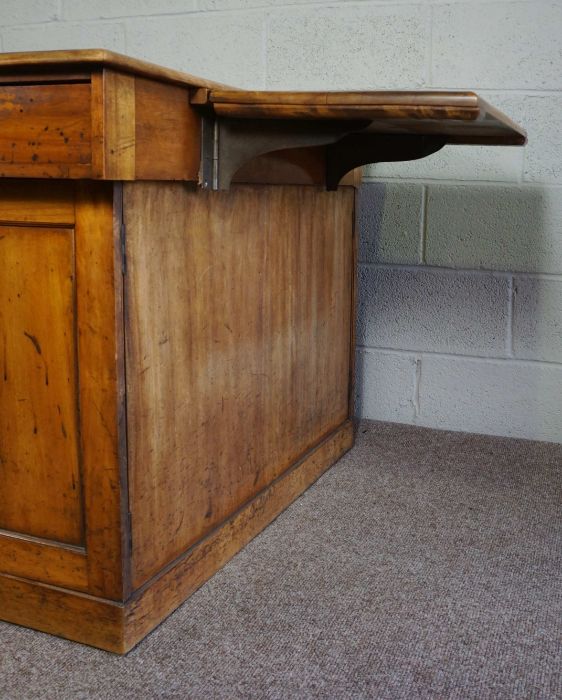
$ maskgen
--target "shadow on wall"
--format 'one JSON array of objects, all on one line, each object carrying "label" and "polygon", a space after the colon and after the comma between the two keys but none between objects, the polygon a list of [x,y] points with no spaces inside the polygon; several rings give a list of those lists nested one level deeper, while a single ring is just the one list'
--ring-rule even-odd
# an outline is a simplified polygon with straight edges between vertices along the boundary
[{"label": "shadow on wall", "polygon": [[[362,417],[405,422],[468,431],[562,440],[561,392],[562,367],[541,362],[562,363],[562,280],[553,276],[562,274],[562,201],[556,188],[495,184],[416,184],[396,182],[364,184],[359,195],[359,295],[357,336],[358,340],[356,413]],[[534,362],[512,362],[512,358]]]}]

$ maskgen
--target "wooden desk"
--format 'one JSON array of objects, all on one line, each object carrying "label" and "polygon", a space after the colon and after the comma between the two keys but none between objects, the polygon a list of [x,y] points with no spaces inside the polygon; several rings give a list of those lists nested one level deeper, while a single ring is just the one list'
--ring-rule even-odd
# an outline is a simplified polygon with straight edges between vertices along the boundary
[{"label": "wooden desk", "polygon": [[284,509],[352,445],[354,287],[356,234],[354,227],[356,168],[367,162],[421,158],[449,143],[524,144],[525,132],[471,92],[273,93],[240,91],[111,53],[95,51],[0,54],[0,618],[120,653],[130,649]]}]

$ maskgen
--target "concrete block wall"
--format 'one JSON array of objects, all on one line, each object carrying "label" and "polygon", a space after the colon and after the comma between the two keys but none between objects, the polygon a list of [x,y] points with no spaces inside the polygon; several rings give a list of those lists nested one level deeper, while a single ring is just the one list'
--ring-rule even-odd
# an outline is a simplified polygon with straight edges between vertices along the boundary
[{"label": "concrete block wall", "polygon": [[4,51],[104,47],[242,87],[278,89],[474,89],[522,123],[530,134],[527,148],[450,147],[420,162],[372,165],[367,170],[359,207],[360,234],[357,412],[364,417],[458,430],[465,430],[562,442],[562,50],[562,0],[214,0],[0,0],[0,49]]}]

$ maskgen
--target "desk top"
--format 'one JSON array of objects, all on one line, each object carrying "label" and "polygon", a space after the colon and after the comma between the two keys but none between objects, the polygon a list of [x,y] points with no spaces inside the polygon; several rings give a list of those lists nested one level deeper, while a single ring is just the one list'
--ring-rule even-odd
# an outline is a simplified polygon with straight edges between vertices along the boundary
[{"label": "desk top", "polygon": [[103,49],[87,49],[83,50],[62,50],[31,52],[0,53],[0,74],[30,70],[68,70],[73,72],[80,69],[91,70],[96,67],[110,68],[163,82],[191,87],[227,87],[220,83],[203,79],[193,75]]},{"label": "desk top", "polygon": [[186,73],[102,49],[10,53],[0,54],[0,74],[30,70],[90,70],[96,66],[109,68],[168,83],[202,89],[196,91],[192,99],[192,104],[207,105],[218,115],[246,119],[328,120],[369,120],[371,124],[368,131],[372,133],[408,133],[440,135],[446,138],[447,143],[514,145],[523,145],[526,141],[526,132],[506,116],[472,91],[410,91],[284,92],[250,91],[233,88]]},{"label": "desk top", "polygon": [[[0,177],[16,176],[59,177],[90,177],[106,179],[194,179],[204,186],[225,188],[243,164],[269,153],[299,149],[320,155],[329,188],[335,187],[344,173],[365,163],[422,158],[449,144],[525,145],[526,131],[475,93],[468,91],[344,91],[326,92],[255,91],[239,89],[101,49],[0,54],[0,133]],[[52,128],[58,128],[63,143],[52,134]]]}]

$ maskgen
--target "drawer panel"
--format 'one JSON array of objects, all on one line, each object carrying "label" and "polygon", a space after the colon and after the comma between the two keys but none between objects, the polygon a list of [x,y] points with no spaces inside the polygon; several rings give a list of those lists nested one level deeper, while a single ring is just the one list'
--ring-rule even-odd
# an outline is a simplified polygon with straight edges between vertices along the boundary
[{"label": "drawer panel", "polygon": [[91,126],[91,83],[30,85],[0,85],[0,176],[7,177],[27,176],[32,177],[88,177],[91,173],[92,149]]}]

